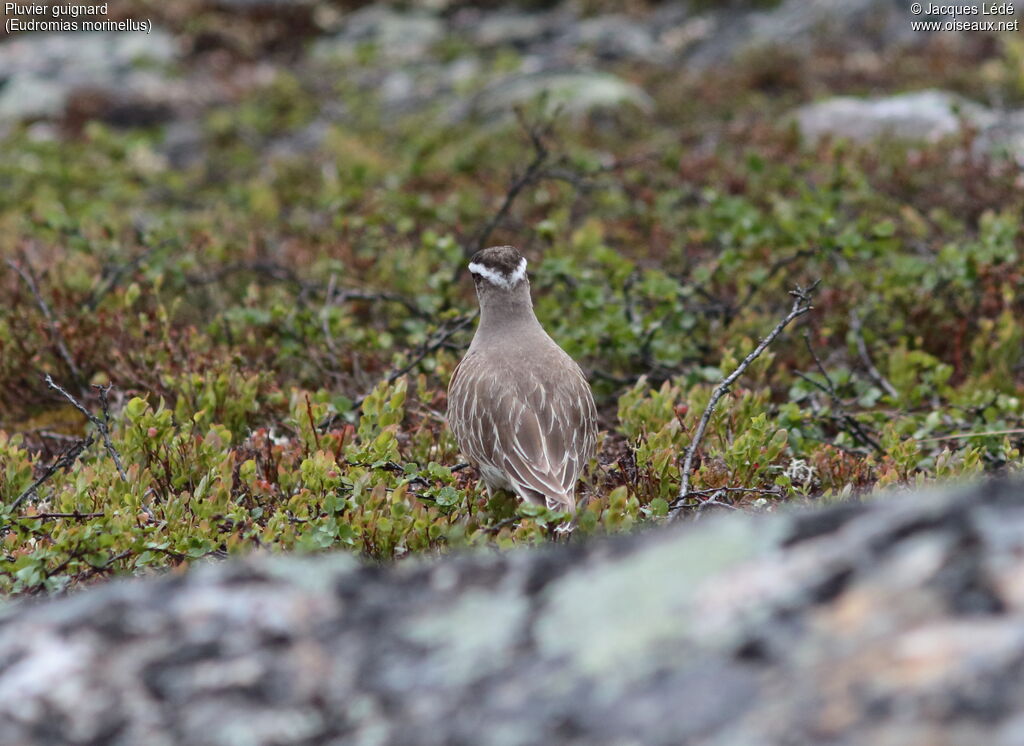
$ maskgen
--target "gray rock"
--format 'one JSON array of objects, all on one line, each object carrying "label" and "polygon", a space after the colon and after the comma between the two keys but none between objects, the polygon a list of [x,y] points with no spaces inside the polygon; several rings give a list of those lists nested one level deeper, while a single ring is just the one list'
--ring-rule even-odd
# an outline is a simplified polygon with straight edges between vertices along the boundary
[{"label": "gray rock", "polygon": [[331,131],[331,123],[325,119],[318,118],[302,128],[273,140],[267,145],[265,151],[268,158],[293,158],[311,155],[322,148]]},{"label": "gray rock", "polygon": [[417,86],[415,77],[409,70],[398,70],[386,75],[379,88],[380,101],[386,106],[399,106],[415,97],[417,93]]},{"label": "gray rock", "polygon": [[724,516],[632,536],[496,554],[482,553],[364,568],[345,556],[253,558],[196,568],[185,575],[119,582],[43,603],[8,605],[0,614],[0,742],[24,745],[85,743],[211,746],[223,744],[509,744],[746,746],[970,743],[1017,744],[1024,725],[1024,483],[992,482],[951,491],[895,496],[808,512]]},{"label": "gray rock", "polygon": [[64,105],[71,88],[68,83],[30,75],[13,75],[0,88],[0,122],[57,118],[63,111]]},{"label": "gray rock", "polygon": [[1000,114],[995,122],[979,133],[976,145],[983,150],[992,154],[1009,156],[1017,161],[1019,165],[1024,166],[1024,109]]},{"label": "gray rock", "polygon": [[[728,63],[752,49],[779,48],[791,55],[805,55],[820,45],[849,50],[874,50],[905,43],[924,42],[930,35],[912,31],[908,4],[903,0],[784,0],[775,7],[753,11],[728,7],[703,14],[699,19],[688,19],[684,43],[672,42],[685,53],[688,66],[696,69]],[[671,38],[678,30],[667,29],[666,35]]]},{"label": "gray rock", "polygon": [[444,38],[446,31],[443,22],[433,14],[418,12],[401,13],[384,6],[370,5],[345,17],[340,33],[319,40],[314,46],[312,52],[314,59],[353,58],[362,44],[372,44],[381,58],[396,60],[411,60],[422,58],[434,44]]},{"label": "gray rock", "polygon": [[802,107],[793,115],[802,133],[812,139],[831,136],[862,142],[882,137],[902,139],[934,141],[960,131],[964,121],[981,130],[994,125],[998,117],[988,109],[954,94],[935,89],[878,98],[862,99],[847,97],[836,97]]},{"label": "gray rock", "polygon": [[872,41],[887,44],[911,38],[915,33],[910,27],[907,3],[902,0],[786,0],[773,9],[753,14],[750,18],[750,46],[803,44],[821,36],[849,36],[862,33]]},{"label": "gray rock", "polygon": [[134,70],[140,61],[147,61],[157,64],[168,64],[175,60],[177,53],[173,37],[156,28],[152,33],[134,32],[56,33],[24,34],[0,44],[0,70],[6,76],[31,75],[43,77],[71,78],[77,81],[91,81],[98,84]]},{"label": "gray rock", "polygon": [[[677,64],[682,59],[690,71],[732,63],[749,52],[778,50],[798,60],[821,48],[849,53],[873,53],[896,46],[915,46],[940,38],[952,57],[971,36],[960,32],[919,32],[911,27],[912,16],[907,0],[785,0],[775,3],[752,2],[690,3],[678,1],[660,4],[652,13],[636,18],[614,15],[597,17],[580,22],[581,28],[591,27],[583,34],[569,34],[584,47],[592,46],[595,34],[601,43],[593,49],[601,56],[639,59],[658,64]],[[927,20],[941,20],[950,16],[919,16]],[[983,4],[970,0],[959,5],[978,7]],[[1018,3],[1016,18],[1023,14]]]},{"label": "gray rock", "polygon": [[[0,45],[0,122],[55,118],[61,115],[70,96],[79,90],[108,94],[124,107],[133,101],[158,102],[165,94],[167,79],[158,69],[176,60],[177,50],[172,37],[158,29],[149,34],[108,32],[24,34]],[[150,69],[140,69],[140,64],[146,62]]]},{"label": "gray rock", "polygon": [[202,128],[196,121],[183,120],[170,123],[165,129],[159,151],[171,167],[178,169],[188,168],[201,162],[205,155],[205,136]]},{"label": "gray rock", "polygon": [[575,27],[575,43],[591,49],[599,58],[616,59],[632,59],[650,62],[662,62],[668,59],[668,52],[657,40],[652,30],[642,23],[620,14],[610,14],[585,19]]},{"label": "gray rock", "polygon": [[466,10],[454,15],[453,30],[463,35],[478,48],[513,47],[532,54],[567,63],[575,61],[629,59],[661,64],[670,60],[671,48],[657,38],[665,26],[663,20],[675,24],[680,22],[680,14],[667,7],[645,18],[633,18],[621,13],[606,14],[580,19],[576,7],[569,2],[543,12]]},{"label": "gray rock", "polygon": [[966,125],[975,130],[974,153],[1009,157],[1024,165],[1024,110],[1003,112],[990,109],[952,93],[935,90],[929,90],[886,97],[867,99],[836,97],[799,108],[791,116],[804,135],[812,141],[827,137],[845,138],[860,143],[882,138],[932,142],[957,133]]},{"label": "gray rock", "polygon": [[259,12],[270,13],[286,11],[297,6],[306,8],[316,6],[320,0],[209,0],[209,4],[215,7],[236,12]]},{"label": "gray rock", "polygon": [[443,79],[445,84],[453,89],[470,84],[481,74],[481,64],[478,58],[467,56],[462,56],[447,64],[443,70]]},{"label": "gray rock", "polygon": [[552,109],[559,107],[567,116],[578,117],[594,111],[632,107],[648,114],[654,110],[654,102],[642,89],[614,75],[597,72],[541,72],[535,74],[517,75],[495,82],[477,95],[470,105],[468,113],[491,117],[508,115],[515,106],[530,103],[545,97],[546,105]]},{"label": "gray rock", "polygon": [[493,12],[474,11],[458,14],[455,20],[456,28],[466,34],[473,43],[482,47],[506,46],[527,47],[553,38],[561,33],[565,27],[575,21],[575,15],[569,9],[558,9],[546,12],[497,11]]}]

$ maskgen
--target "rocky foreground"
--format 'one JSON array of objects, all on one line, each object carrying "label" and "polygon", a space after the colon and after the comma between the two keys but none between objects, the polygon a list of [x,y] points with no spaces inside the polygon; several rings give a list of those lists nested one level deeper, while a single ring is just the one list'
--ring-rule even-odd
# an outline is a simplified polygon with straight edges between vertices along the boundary
[{"label": "rocky foreground", "polygon": [[361,566],[348,557],[266,558],[208,566],[184,575],[113,583],[72,597],[8,608],[0,625],[0,743],[9,744],[567,744],[863,744],[1008,746],[1024,742],[1024,483],[994,482],[954,491],[880,497],[870,502],[774,516],[728,515],[630,537],[505,554],[466,555],[382,568]]}]

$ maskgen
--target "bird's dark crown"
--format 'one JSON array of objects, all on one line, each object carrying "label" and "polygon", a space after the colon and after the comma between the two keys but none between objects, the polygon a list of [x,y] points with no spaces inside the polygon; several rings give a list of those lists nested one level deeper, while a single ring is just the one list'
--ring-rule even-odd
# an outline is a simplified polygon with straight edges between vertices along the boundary
[{"label": "bird's dark crown", "polygon": [[477,251],[473,256],[469,264],[469,269],[475,278],[486,281],[493,285],[510,289],[526,278],[526,260],[516,248],[511,246],[496,246]]}]

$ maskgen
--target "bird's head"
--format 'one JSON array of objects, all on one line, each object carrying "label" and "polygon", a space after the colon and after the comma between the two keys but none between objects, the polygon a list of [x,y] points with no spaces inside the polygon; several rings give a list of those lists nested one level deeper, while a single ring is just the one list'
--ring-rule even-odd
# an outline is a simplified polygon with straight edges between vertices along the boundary
[{"label": "bird's head", "polygon": [[528,288],[527,261],[514,246],[497,246],[483,249],[475,253],[471,259],[468,268],[474,280],[478,295],[483,303],[485,297],[494,294],[513,294],[524,286]]},{"label": "bird's head", "polygon": [[481,325],[526,323],[532,326],[537,323],[533,308],[529,282],[526,271],[527,261],[517,249],[511,246],[498,246],[480,250],[473,255],[468,267],[474,281],[481,312]]}]

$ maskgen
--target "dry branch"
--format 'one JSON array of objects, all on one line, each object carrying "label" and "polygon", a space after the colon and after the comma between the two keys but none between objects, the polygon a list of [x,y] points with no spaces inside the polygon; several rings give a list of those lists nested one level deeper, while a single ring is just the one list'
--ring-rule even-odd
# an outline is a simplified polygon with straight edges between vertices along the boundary
[{"label": "dry branch", "polygon": [[103,417],[102,419],[96,416],[78,400],[59,385],[47,374],[44,379],[48,386],[59,393],[81,412],[99,431],[105,448],[114,462],[122,481],[128,482],[128,478],[122,463],[121,458],[111,439],[109,429],[109,410],[107,396],[111,386],[94,386],[99,392]]},{"label": "dry branch", "polygon": [[36,492],[38,488],[60,470],[70,468],[75,462],[83,451],[95,441],[90,436],[79,441],[64,451],[44,470],[43,474],[34,481],[10,504],[9,509],[12,512],[18,508],[20,504]]},{"label": "dry branch", "polygon": [[[432,338],[426,341],[405,365],[394,369],[382,380],[390,384],[413,369],[417,365],[428,355],[436,351],[442,346],[456,333],[471,323],[477,317],[478,311],[464,316],[455,318],[450,322],[441,326]],[[362,395],[355,403],[356,407],[360,407],[367,395]]]},{"label": "dry branch", "polygon": [[869,376],[881,388],[894,400],[898,400],[899,396],[895,388],[878,370],[871,359],[862,331],[862,324],[856,310],[851,310],[850,315],[851,330],[854,336],[860,358]]},{"label": "dry branch", "polygon": [[482,226],[473,239],[464,245],[464,254],[468,257],[485,248],[492,233],[506,218],[515,201],[524,188],[544,178],[544,172],[551,155],[545,140],[550,134],[558,115],[557,111],[550,117],[535,123],[527,122],[522,111],[516,108],[515,114],[520,125],[526,133],[533,149],[533,157],[524,170],[513,178],[506,192],[502,203],[494,215]]},{"label": "dry branch", "polygon": [[834,383],[812,345],[809,335],[805,331],[804,338],[805,344],[819,371],[825,381],[824,385],[797,371],[797,375],[829,396],[833,403],[838,414],[837,419],[845,424],[844,430],[850,434],[854,439],[871,448],[880,454],[885,454],[884,450],[877,440],[865,429],[863,425],[847,412],[844,403],[837,393]]},{"label": "dry branch", "polygon": [[[433,336],[421,345],[404,365],[394,368],[377,383],[374,388],[381,382],[391,383],[409,372],[425,358],[445,345],[451,337],[471,323],[479,315],[476,311],[470,314],[453,319],[440,327]],[[331,415],[319,423],[319,430],[324,431],[334,426],[339,419],[339,415]],[[356,398],[353,403],[354,410],[360,408],[370,392],[368,392]]]},{"label": "dry branch", "polygon": [[37,513],[19,517],[25,519],[53,520],[60,519],[86,520],[105,516],[105,512],[89,512],[83,513],[77,512],[49,512]]},{"label": "dry branch", "polygon": [[356,300],[397,303],[406,308],[411,314],[420,318],[429,318],[430,314],[419,307],[414,300],[400,294],[384,291],[376,291],[357,288],[333,288],[331,283],[325,284],[303,279],[291,268],[273,261],[254,261],[228,264],[204,274],[190,274],[185,277],[187,284],[198,286],[215,284],[234,274],[249,273],[261,276],[276,282],[293,285],[305,294],[324,293],[326,297],[325,304],[330,305],[343,303]]},{"label": "dry branch", "polygon": [[[117,287],[124,278],[137,271],[142,264],[155,253],[171,246],[173,241],[165,240],[157,245],[145,248],[128,261],[112,267],[104,267],[100,282],[83,305],[88,311],[94,311],[108,294]],[[136,230],[136,241],[142,247],[145,243],[145,238],[141,230],[137,225]]]},{"label": "dry branch", "polygon": [[948,435],[920,438],[914,438],[918,442],[928,442],[948,440],[963,439],[975,437],[984,437],[1002,435],[1007,435],[1024,434],[1024,428],[1013,428],[978,432],[957,433]]},{"label": "dry branch", "polygon": [[7,260],[7,264],[17,273],[32,294],[46,321],[51,340],[59,356],[66,366],[70,374],[77,385],[82,386],[82,376],[72,357],[61,333],[56,318],[41,293],[31,271],[25,268],[11,260]]},{"label": "dry branch", "polygon": [[704,436],[708,424],[720,399],[728,392],[730,387],[793,320],[812,310],[812,294],[818,283],[816,282],[808,288],[797,287],[789,293],[795,298],[791,310],[759,344],[714,390],[691,441],[685,451],[681,475],[681,483],[678,495],[670,507],[670,520],[676,519],[679,514],[679,509],[691,494],[689,487],[689,476],[694,456]]}]

